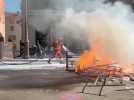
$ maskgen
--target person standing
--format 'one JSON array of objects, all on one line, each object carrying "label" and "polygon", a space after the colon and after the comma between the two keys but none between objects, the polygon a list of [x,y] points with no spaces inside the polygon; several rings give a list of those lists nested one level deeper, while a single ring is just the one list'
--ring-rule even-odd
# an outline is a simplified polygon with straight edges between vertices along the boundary
[{"label": "person standing", "polygon": [[2,59],[2,55],[4,43],[4,39],[1,33],[0,34],[0,59]]},{"label": "person standing", "polygon": [[56,40],[53,42],[53,46],[54,56],[56,58],[60,58],[58,59],[62,58],[62,45],[63,45],[61,41],[60,40]]}]

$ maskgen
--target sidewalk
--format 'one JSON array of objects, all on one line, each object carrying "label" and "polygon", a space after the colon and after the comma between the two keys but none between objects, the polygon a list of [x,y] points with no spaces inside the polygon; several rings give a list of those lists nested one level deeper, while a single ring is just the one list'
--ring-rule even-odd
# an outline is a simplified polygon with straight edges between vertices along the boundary
[{"label": "sidewalk", "polygon": [[48,59],[47,58],[45,59],[27,59],[29,60],[25,59],[15,59],[1,60],[0,63],[0,70],[25,70],[40,69],[52,69],[61,68],[65,68],[66,64],[62,64],[58,63],[55,59],[53,59],[51,64],[48,64]]}]

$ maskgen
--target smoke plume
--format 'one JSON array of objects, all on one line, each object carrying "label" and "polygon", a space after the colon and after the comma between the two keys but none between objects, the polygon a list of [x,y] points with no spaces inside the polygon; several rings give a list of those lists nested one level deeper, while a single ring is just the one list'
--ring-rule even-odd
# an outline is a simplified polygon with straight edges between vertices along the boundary
[{"label": "smoke plume", "polygon": [[36,29],[42,31],[46,31],[49,27],[53,34],[56,34],[57,36],[62,38],[68,40],[68,42],[75,40],[81,41],[81,44],[87,44],[91,46],[91,49],[94,45],[94,41],[97,40],[101,43],[101,47],[99,50],[100,53],[105,55],[109,55],[113,60],[114,61],[120,62],[133,63],[134,57],[134,38],[133,40],[134,34],[134,15],[132,10],[130,6],[125,4],[121,2],[115,2],[114,4],[108,3],[104,3],[104,0],[50,0],[49,4],[46,8],[42,10],[38,10],[34,12],[34,16],[31,17],[31,23]]}]

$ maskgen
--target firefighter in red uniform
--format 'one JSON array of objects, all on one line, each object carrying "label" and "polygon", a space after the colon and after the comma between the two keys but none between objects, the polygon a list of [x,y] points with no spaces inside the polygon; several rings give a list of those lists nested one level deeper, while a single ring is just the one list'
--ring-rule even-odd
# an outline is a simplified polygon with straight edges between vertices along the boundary
[{"label": "firefighter in red uniform", "polygon": [[63,45],[61,41],[59,40],[55,40],[53,43],[54,56],[54,57],[59,58],[63,57],[62,56],[62,45]]}]

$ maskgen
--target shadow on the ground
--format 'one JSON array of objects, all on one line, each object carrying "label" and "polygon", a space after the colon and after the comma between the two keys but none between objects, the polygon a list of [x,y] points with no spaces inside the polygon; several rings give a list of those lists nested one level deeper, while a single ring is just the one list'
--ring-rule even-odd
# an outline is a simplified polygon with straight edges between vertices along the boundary
[{"label": "shadow on the ground", "polygon": [[[68,90],[74,88],[73,86],[68,86],[71,85],[78,84],[86,81],[86,78],[82,76],[78,75],[73,72],[67,72],[63,70],[59,70],[60,69],[56,70],[31,70],[27,71],[29,70],[13,71],[10,70],[6,71],[0,71],[0,89],[27,89],[31,88],[32,89],[36,88],[51,89]],[[92,83],[92,80],[91,81]]]}]

